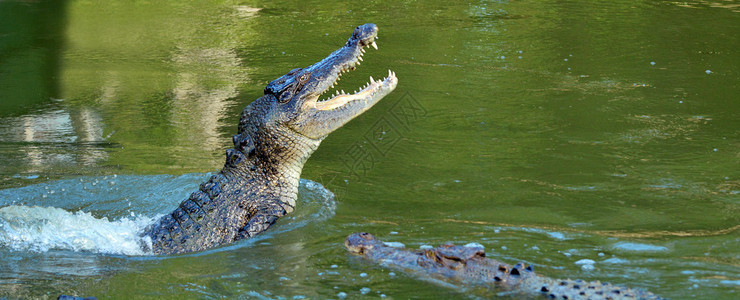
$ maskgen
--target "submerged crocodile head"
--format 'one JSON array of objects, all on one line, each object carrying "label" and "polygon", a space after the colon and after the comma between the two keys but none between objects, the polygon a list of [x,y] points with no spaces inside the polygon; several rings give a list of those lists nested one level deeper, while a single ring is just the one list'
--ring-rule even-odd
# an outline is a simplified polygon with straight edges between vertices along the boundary
[{"label": "submerged crocodile head", "polygon": [[[449,281],[462,287],[475,285],[500,289],[501,295],[509,295],[517,298],[522,297],[543,296],[554,299],[663,299],[651,292],[603,283],[598,281],[564,280],[546,277],[535,273],[533,267],[521,263],[510,265],[487,257],[482,245],[472,244],[461,246],[446,244],[432,249],[412,250],[388,245],[368,233],[355,233],[348,236],[344,244],[351,253],[356,254],[387,267],[405,272],[411,275],[439,280]],[[464,288],[468,291],[476,290]],[[444,284],[449,287],[454,285]]]},{"label": "submerged crocodile head", "polygon": [[372,250],[377,245],[383,246],[380,241],[375,238],[372,234],[364,232],[356,233],[349,235],[345,241],[345,247],[352,253],[361,255],[368,251]]}]

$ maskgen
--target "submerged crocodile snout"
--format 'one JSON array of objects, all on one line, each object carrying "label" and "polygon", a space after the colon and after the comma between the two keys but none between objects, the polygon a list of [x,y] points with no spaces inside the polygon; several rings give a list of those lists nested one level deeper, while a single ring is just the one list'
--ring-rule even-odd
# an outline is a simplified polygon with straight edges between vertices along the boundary
[{"label": "submerged crocodile snout", "polygon": [[345,247],[351,252],[357,254],[363,254],[367,250],[373,249],[377,241],[373,235],[368,233],[363,232],[361,233],[356,233],[349,235],[345,241]]}]

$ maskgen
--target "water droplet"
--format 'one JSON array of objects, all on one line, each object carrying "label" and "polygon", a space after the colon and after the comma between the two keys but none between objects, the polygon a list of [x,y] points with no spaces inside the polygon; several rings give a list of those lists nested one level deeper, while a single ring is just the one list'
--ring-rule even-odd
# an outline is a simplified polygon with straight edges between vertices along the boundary
[{"label": "water droplet", "polygon": [[574,263],[578,265],[582,265],[591,264],[591,265],[595,264],[595,261],[590,259],[582,259],[577,261]]}]

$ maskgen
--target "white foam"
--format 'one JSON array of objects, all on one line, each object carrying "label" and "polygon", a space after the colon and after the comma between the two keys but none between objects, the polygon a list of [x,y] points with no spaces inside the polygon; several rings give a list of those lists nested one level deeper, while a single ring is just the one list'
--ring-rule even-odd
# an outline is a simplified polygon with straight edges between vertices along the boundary
[{"label": "white foam", "polygon": [[624,242],[619,242],[613,245],[613,248],[621,250],[639,252],[653,252],[666,251],[669,249],[667,247],[640,243]]},{"label": "white foam", "polygon": [[575,262],[576,265],[584,265],[589,264],[591,265],[595,264],[595,261],[590,259],[582,259]]},{"label": "white foam", "polygon": [[472,242],[465,245],[464,246],[464,247],[471,248],[476,248],[485,249],[485,248],[482,244],[474,242]]},{"label": "white foam", "polygon": [[403,248],[406,246],[402,243],[398,242],[384,242],[384,245],[389,247],[396,248]]},{"label": "white foam", "polygon": [[26,251],[45,252],[51,249],[59,249],[77,251],[86,251],[109,254],[142,255],[150,254],[142,250],[142,246],[152,242],[141,238],[139,234],[145,226],[153,222],[154,218],[140,217],[131,219],[125,218],[119,220],[111,221],[106,218],[96,218],[91,213],[82,211],[70,212],[60,208],[48,207],[12,205],[0,208],[0,245],[15,250]]},{"label": "white foam", "polygon": [[624,259],[614,257],[607,259],[603,260],[604,263],[615,264],[624,264],[629,263],[629,261]]}]

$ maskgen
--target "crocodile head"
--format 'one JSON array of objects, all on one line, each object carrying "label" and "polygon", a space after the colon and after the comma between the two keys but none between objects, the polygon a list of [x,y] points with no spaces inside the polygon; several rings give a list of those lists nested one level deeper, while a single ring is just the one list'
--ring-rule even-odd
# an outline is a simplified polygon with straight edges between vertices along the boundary
[{"label": "crocodile head", "polygon": [[367,47],[377,48],[376,42],[378,27],[373,24],[366,24],[356,28],[347,42],[337,50],[318,62],[308,67],[295,69],[268,84],[264,90],[264,95],[247,106],[242,112],[239,123],[238,134],[233,137],[235,150],[227,151],[227,159],[223,172],[227,177],[248,174],[259,174],[251,177],[268,186],[263,191],[271,197],[278,197],[286,212],[292,212],[297,196],[299,179],[303,166],[312,153],[317,149],[321,141],[332,132],[370,108],[386,95],[395,89],[398,81],[393,71],[388,71],[388,76],[378,81],[372,79],[356,93],[348,94],[341,92],[329,98],[323,95],[334,86],[342,74],[356,68],[360,63]]},{"label": "crocodile head", "polygon": [[327,98],[323,95],[337,83],[343,73],[353,70],[359,65],[366,48],[371,47],[377,49],[376,41],[378,28],[375,24],[366,24],[356,28],[345,45],[322,60],[308,67],[295,69],[268,84],[264,91],[264,101],[272,107],[268,111],[272,114],[271,123],[313,140],[321,140],[332,132],[371,107],[396,87],[397,79],[394,73],[389,70],[387,77],[376,81],[371,76],[368,83],[352,94],[348,94],[343,91],[334,94]]},{"label": "crocodile head", "polygon": [[362,232],[360,233],[356,233],[349,235],[345,241],[345,246],[349,252],[356,254],[363,255],[367,250],[372,250],[375,246],[382,245],[380,241],[376,239],[373,235],[369,233]]}]

